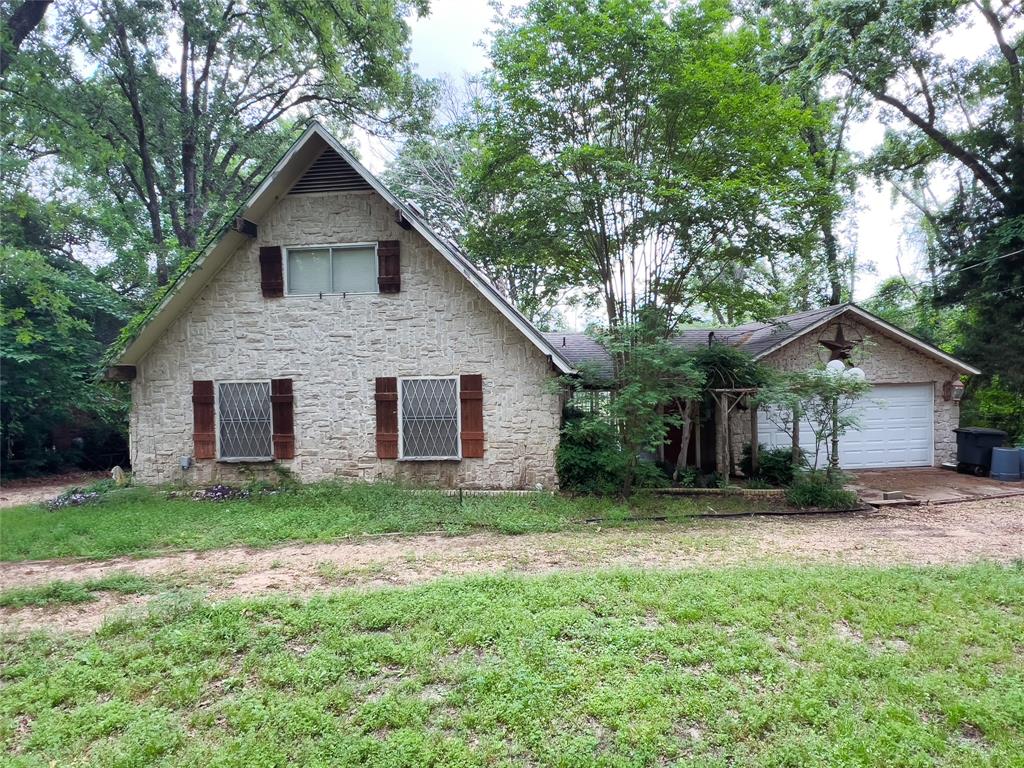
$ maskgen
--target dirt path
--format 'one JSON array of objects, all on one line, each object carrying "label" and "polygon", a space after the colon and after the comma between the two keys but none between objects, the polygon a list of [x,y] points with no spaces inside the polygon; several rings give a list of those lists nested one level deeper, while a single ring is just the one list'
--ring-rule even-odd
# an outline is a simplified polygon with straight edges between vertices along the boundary
[{"label": "dirt path", "polygon": [[71,488],[85,486],[110,476],[108,472],[78,472],[35,478],[29,478],[10,481],[5,481],[0,489],[0,509],[48,500]]},{"label": "dirt path", "polygon": [[[866,515],[739,518],[604,529],[595,526],[569,532],[515,536],[486,533],[452,537],[434,535],[377,537],[326,544],[295,544],[260,550],[245,548],[176,553],[140,560],[125,558],[102,561],[44,561],[0,564],[0,583],[6,588],[43,584],[53,580],[87,580],[126,570],[159,579],[169,589],[192,587],[203,589],[211,599],[282,594],[309,594],[346,586],[372,587],[413,584],[447,576],[503,572],[541,573],[603,567],[682,568],[700,566],[743,565],[760,562],[874,564],[961,564],[983,560],[1009,562],[1024,558],[1024,497],[924,507],[897,508]],[[26,629],[45,627],[79,631],[93,630],[116,609],[142,607],[151,597],[103,594],[94,602],[73,606],[0,610],[0,627]]]}]

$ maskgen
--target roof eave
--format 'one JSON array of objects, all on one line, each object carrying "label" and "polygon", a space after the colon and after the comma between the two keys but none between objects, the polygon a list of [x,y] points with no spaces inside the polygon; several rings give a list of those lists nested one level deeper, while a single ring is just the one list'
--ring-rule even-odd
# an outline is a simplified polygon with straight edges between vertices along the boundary
[{"label": "roof eave", "polygon": [[396,197],[367,170],[327,131],[316,122],[312,128],[318,130],[331,147],[349,163],[385,201],[401,212],[417,231],[456,269],[532,342],[551,359],[552,363],[563,373],[571,374],[576,372],[574,368],[511,303],[506,300],[491,283],[480,276],[475,266],[436,235],[407,204]]},{"label": "roof eave", "polygon": [[[278,197],[268,200],[281,184],[281,173],[308,147],[310,139],[315,136],[340,155],[390,205],[400,211],[419,233],[497,309],[563,373],[572,374],[577,371],[540,333],[533,324],[497,291],[464,256],[456,252],[433,233],[412,209],[395,196],[366,169],[318,122],[313,122],[294,143],[239,210],[238,216],[258,218]],[[178,277],[179,284],[169,292],[159,304],[150,311],[148,318],[134,338],[112,362],[116,365],[135,365],[142,359],[150,347],[199,293],[207,282],[192,279],[196,273],[208,270],[215,272],[222,268],[230,256],[246,239],[243,235],[227,230]],[[313,156],[305,165],[311,163],[320,152],[310,152]]]},{"label": "roof eave", "polygon": [[825,314],[820,320],[783,340],[755,356],[754,360],[761,360],[776,352],[795,340],[823,326],[844,314],[851,313],[866,323],[899,338],[908,346],[926,355],[939,360],[965,375],[981,375],[980,370],[926,342],[852,303],[837,306],[837,311]]}]

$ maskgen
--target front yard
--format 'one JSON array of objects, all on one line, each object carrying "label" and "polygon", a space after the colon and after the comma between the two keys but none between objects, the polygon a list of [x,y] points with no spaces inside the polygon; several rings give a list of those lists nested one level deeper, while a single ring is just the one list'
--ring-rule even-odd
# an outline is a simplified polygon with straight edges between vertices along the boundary
[{"label": "front yard", "polygon": [[[459,498],[382,486],[318,486],[214,502],[143,489],[114,490],[96,502],[69,508],[24,507],[0,511],[0,638],[0,744],[11,766],[91,765],[226,766],[549,766],[1022,766],[1024,729],[1024,500],[1015,498],[850,515],[697,519],[696,513],[777,509],[780,499],[637,497],[629,502],[544,495]],[[38,560],[73,555],[113,559]]]},{"label": "front yard", "polygon": [[168,550],[207,549],[232,545],[267,546],[289,541],[321,542],[349,536],[430,531],[461,533],[472,530],[490,530],[506,533],[550,532],[575,527],[587,519],[600,519],[603,525],[614,525],[632,518],[651,516],[681,518],[698,513],[752,512],[787,508],[782,498],[752,499],[734,496],[666,499],[639,494],[628,503],[590,496],[572,498],[544,493],[491,496],[452,496],[430,491],[412,491],[385,484],[326,483],[217,501],[195,501],[184,491],[172,498],[168,489],[130,488],[108,492],[97,502],[50,511],[35,505],[0,510],[0,561],[70,557],[106,558],[121,555],[145,556]]},{"label": "front yard", "polygon": [[622,571],[526,578],[509,576],[448,580],[413,588],[342,592],[326,597],[235,600],[214,604],[182,596],[155,604],[145,619],[109,621],[94,637],[34,636],[7,639],[3,654],[0,732],[10,765],[282,766],[287,765],[761,765],[1020,766],[1024,731],[1024,571],[1011,565],[889,570],[839,567],[695,570],[678,573]]}]

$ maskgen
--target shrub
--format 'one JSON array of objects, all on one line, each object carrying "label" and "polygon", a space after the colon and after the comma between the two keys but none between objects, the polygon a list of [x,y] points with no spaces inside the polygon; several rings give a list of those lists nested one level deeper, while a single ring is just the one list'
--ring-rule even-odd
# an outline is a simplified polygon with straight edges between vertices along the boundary
[{"label": "shrub", "polygon": [[794,467],[792,461],[792,448],[779,447],[769,449],[761,444],[759,454],[759,467],[756,476],[752,471],[751,444],[746,444],[743,449],[740,468],[747,477],[755,477],[775,487],[786,487],[792,483],[794,475]]},{"label": "shrub", "polygon": [[565,490],[603,494],[614,493],[620,489],[627,465],[626,457],[620,446],[616,429],[613,425],[599,418],[588,416],[570,417],[563,427],[556,456],[556,465],[560,486]]},{"label": "shrub", "polygon": [[807,508],[848,509],[855,507],[858,500],[856,493],[846,490],[843,486],[842,476],[830,476],[824,471],[807,471],[795,476],[786,493],[787,500],[796,507]]},{"label": "shrub", "polygon": [[654,462],[641,460],[635,467],[633,481],[632,485],[637,488],[657,488],[669,486],[671,482],[671,478],[658,463]]},{"label": "shrub", "polygon": [[[563,427],[556,457],[556,465],[560,486],[567,491],[607,495],[620,492],[625,485],[626,474],[630,471],[628,455],[621,445],[617,427],[600,417],[571,415]],[[631,485],[642,488],[661,487],[669,483],[669,478],[654,462],[640,461],[634,469]]]},{"label": "shrub", "polygon": [[684,488],[692,488],[697,487],[699,477],[699,473],[697,469],[693,467],[688,467],[679,472],[677,481],[680,486]]}]

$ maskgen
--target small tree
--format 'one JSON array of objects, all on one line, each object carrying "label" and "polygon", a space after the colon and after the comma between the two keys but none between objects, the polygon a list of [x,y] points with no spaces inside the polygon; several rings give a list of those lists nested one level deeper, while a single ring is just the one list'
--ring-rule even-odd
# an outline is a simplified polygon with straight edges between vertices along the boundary
[{"label": "small tree", "polygon": [[782,375],[772,384],[761,391],[757,399],[760,405],[774,406],[765,409],[766,417],[792,438],[797,419],[803,419],[809,426],[816,441],[812,460],[805,451],[801,453],[804,462],[813,472],[819,468],[819,459],[823,447],[827,463],[827,474],[831,479],[838,468],[838,442],[842,435],[859,425],[858,400],[872,388],[866,381],[821,367],[817,370],[792,372]]},{"label": "small tree", "polygon": [[643,314],[639,322],[620,326],[597,337],[616,362],[614,394],[609,407],[610,415],[619,426],[621,440],[627,463],[622,491],[625,496],[630,494],[641,452],[655,450],[664,444],[669,428],[682,424],[683,416],[675,406],[680,402],[693,399],[701,393],[704,377],[689,354],[671,341],[659,313],[652,311]]},{"label": "small tree", "polygon": [[[561,385],[573,391],[599,387],[611,391],[610,400],[601,414],[580,415],[565,435],[571,433],[574,447],[587,445],[590,438],[605,431],[578,423],[587,419],[612,425],[617,435],[617,457],[606,460],[608,474],[620,477],[620,491],[625,497],[631,493],[640,469],[640,455],[646,451],[655,451],[665,443],[669,428],[682,424],[684,418],[677,404],[698,397],[702,390],[704,376],[688,353],[671,341],[663,314],[657,310],[646,310],[638,322],[594,333],[595,339],[605,347],[614,362],[613,377],[601,376],[588,366],[581,366],[579,376],[562,378]],[[610,456],[605,440],[601,440],[601,453]]]}]

